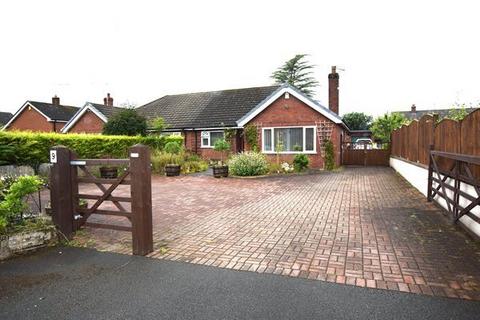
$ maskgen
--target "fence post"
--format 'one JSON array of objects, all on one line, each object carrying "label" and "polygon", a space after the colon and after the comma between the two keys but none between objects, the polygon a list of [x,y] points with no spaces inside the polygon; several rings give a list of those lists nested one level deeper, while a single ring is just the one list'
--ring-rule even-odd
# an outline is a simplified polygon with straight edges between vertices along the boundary
[{"label": "fence post", "polygon": [[70,161],[73,153],[67,148],[63,146],[55,146],[50,151],[50,161],[52,165],[50,176],[50,194],[52,213],[52,220],[59,230],[66,238],[70,239],[73,232],[73,198],[72,191],[71,168]]},{"label": "fence post", "polygon": [[432,143],[429,147],[428,157],[429,161],[428,170],[428,178],[427,197],[427,201],[430,202],[433,200],[432,198],[432,194],[433,174],[433,168],[431,151],[434,149],[434,145]]},{"label": "fence post", "polygon": [[134,255],[145,255],[153,251],[153,238],[152,215],[151,179],[150,151],[148,147],[143,145],[137,144],[129,149],[131,184],[131,197],[132,201],[131,205],[132,215],[132,242]]}]

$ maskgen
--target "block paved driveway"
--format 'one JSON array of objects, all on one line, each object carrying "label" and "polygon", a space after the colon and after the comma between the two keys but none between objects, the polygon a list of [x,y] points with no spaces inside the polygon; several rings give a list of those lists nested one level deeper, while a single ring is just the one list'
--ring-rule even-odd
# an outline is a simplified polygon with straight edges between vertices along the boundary
[{"label": "block paved driveway", "polygon": [[[154,251],[151,257],[253,272],[281,274],[287,276],[313,279],[352,285],[442,296],[480,300],[480,246],[446,218],[443,211],[431,203],[390,168],[370,167],[366,168],[347,168],[340,172],[250,179],[231,178],[218,180],[210,176],[187,176],[175,178],[153,177]],[[77,235],[75,242],[102,250],[124,253],[131,253],[130,233],[86,228]]]}]

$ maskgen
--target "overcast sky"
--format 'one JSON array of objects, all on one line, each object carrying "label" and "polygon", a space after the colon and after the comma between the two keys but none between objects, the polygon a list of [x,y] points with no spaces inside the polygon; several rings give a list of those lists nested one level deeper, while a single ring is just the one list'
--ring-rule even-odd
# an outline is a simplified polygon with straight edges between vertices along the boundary
[{"label": "overcast sky", "polygon": [[49,101],[54,94],[60,96],[62,104],[81,106],[85,101],[100,102],[109,91],[117,104],[128,102],[140,105],[168,94],[271,85],[270,73],[285,61],[298,53],[310,54],[309,60],[316,65],[315,74],[321,85],[316,90],[318,99],[327,105],[328,74],[331,64],[344,68],[340,76],[340,112],[361,111],[375,115],[389,111],[409,109],[413,102],[419,108],[443,108],[455,103],[478,103],[480,99],[480,25],[478,21],[480,6],[473,1],[302,1],[86,1],[16,1],[0,2],[0,110],[13,112],[26,100]]}]

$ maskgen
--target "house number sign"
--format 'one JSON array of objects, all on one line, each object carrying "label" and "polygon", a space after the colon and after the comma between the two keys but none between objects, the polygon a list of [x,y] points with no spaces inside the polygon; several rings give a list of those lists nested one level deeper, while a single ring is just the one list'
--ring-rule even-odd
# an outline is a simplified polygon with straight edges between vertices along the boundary
[{"label": "house number sign", "polygon": [[57,163],[57,151],[55,150],[50,150],[50,163]]}]

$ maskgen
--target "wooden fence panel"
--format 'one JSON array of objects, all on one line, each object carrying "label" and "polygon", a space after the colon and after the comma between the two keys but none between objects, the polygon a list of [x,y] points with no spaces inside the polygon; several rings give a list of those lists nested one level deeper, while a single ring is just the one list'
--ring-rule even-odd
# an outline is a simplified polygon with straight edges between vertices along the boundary
[{"label": "wooden fence panel", "polygon": [[418,121],[418,162],[425,165],[429,165],[429,152],[430,146],[434,144],[434,129],[437,117],[430,115],[425,115]]},{"label": "wooden fence panel", "polygon": [[[462,120],[460,127],[461,132],[460,136],[461,144],[460,149],[460,153],[465,154],[471,155],[480,156],[480,109],[477,109]],[[473,174],[476,178],[480,178],[480,167],[477,165],[470,164],[469,167]]]},{"label": "wooden fence panel", "polygon": [[[461,135],[460,130],[460,123],[457,121],[449,119],[444,119],[439,122],[435,128],[434,133],[434,138],[435,144],[434,149],[438,151],[448,152],[453,153],[459,153],[461,143],[460,139]],[[454,160],[443,158],[438,161],[439,168],[445,170],[450,170],[454,164]]]},{"label": "wooden fence panel", "polygon": [[400,129],[401,150],[401,156],[402,158],[407,159],[409,141],[408,136],[408,127],[404,125]]},{"label": "wooden fence panel", "polygon": [[392,154],[398,157],[402,156],[401,155],[401,143],[400,130],[398,129],[393,132],[392,141],[392,147],[394,150],[392,149]]},{"label": "wooden fence panel", "polygon": [[418,158],[418,122],[417,120],[413,120],[406,128],[407,128],[407,132],[408,140],[409,143],[406,149],[406,153],[407,159],[413,162],[417,162]]}]

